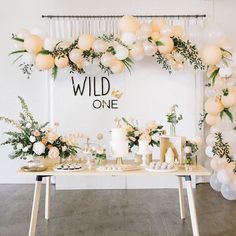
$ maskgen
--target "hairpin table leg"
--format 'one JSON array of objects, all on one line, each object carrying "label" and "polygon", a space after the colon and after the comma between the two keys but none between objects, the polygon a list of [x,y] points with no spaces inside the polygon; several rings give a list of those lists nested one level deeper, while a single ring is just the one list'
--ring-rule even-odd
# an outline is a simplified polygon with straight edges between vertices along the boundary
[{"label": "hairpin table leg", "polygon": [[184,202],[183,191],[183,187],[182,176],[177,176],[179,184],[178,187],[179,185],[178,189],[179,193],[179,201],[180,211],[180,215],[182,220],[185,219],[185,207]]},{"label": "hairpin table leg", "polygon": [[197,219],[195,203],[194,198],[192,187],[191,178],[191,176],[185,176],[185,180],[187,191],[188,200],[190,213],[192,226],[193,236],[199,236],[198,222]]},{"label": "hairpin table leg", "polygon": [[50,191],[51,177],[49,176],[47,177],[46,178],[46,184],[45,199],[45,219],[48,220],[49,220],[50,216]]},{"label": "hairpin table leg", "polygon": [[38,211],[40,198],[41,188],[42,180],[42,176],[36,176],[35,188],[34,193],[33,203],[31,215],[31,218],[29,232],[29,236],[35,236],[35,234],[37,219]]}]

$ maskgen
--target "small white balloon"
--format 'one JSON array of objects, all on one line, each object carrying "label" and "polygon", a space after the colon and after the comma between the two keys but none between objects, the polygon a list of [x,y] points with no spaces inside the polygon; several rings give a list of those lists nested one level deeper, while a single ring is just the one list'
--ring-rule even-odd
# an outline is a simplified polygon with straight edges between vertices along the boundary
[{"label": "small white balloon", "polygon": [[210,86],[205,88],[205,93],[206,97],[209,97],[207,98],[212,97],[213,97],[217,95],[216,91]]},{"label": "small white balloon", "polygon": [[231,76],[233,72],[232,68],[230,67],[221,67],[219,71],[219,75],[224,78],[227,78]]},{"label": "small white balloon", "polygon": [[154,55],[157,51],[157,46],[154,44],[150,42],[146,41],[143,43],[144,53],[146,56],[150,56]]},{"label": "small white balloon", "polygon": [[134,33],[130,32],[124,32],[126,33],[122,33],[121,38],[122,42],[127,45],[129,46],[136,42],[136,35]]},{"label": "small white balloon", "polygon": [[214,146],[215,142],[215,134],[209,134],[206,139],[206,142],[208,146]]},{"label": "small white balloon", "polygon": [[49,51],[53,51],[55,46],[56,46],[56,40],[52,38],[47,37],[46,39],[45,37],[44,44],[44,49]]},{"label": "small white balloon", "polygon": [[205,154],[209,157],[211,158],[215,155],[214,154],[212,151],[213,148],[211,146],[207,146],[205,150]]},{"label": "small white balloon", "polygon": [[31,29],[31,34],[37,35],[38,36],[43,39],[44,38],[46,37],[46,33],[41,29],[37,27],[35,27],[32,31]]},{"label": "small white balloon", "polygon": [[167,36],[171,36],[172,34],[172,27],[168,25],[163,25],[165,26],[161,27],[160,34],[161,32],[161,35]]},{"label": "small white balloon", "polygon": [[213,125],[212,127],[211,125],[210,132],[210,133],[214,134],[220,132],[222,132],[222,129],[218,129],[220,128],[215,125]]},{"label": "small white balloon", "polygon": [[92,59],[94,60],[86,61],[85,62],[84,70],[87,74],[92,75],[94,76],[99,74],[101,71],[100,67],[99,66],[99,60],[97,59]]}]

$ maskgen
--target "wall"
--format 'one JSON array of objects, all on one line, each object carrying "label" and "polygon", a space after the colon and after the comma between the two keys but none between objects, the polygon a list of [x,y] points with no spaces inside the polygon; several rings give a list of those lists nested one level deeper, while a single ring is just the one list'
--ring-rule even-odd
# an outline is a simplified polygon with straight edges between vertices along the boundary
[{"label": "wall", "polygon": [[[46,27],[46,21],[41,19],[41,14],[61,14],[65,15],[70,14],[89,14],[93,15],[106,14],[198,14],[205,13],[212,16],[212,1],[183,0],[175,1],[168,0],[162,1],[151,0],[147,1],[143,0],[137,1],[134,0],[130,1],[120,0],[118,3],[105,0],[99,2],[92,0],[83,1],[73,0],[69,1],[63,0],[58,1],[54,0],[50,1],[43,0],[35,2],[31,0],[16,1],[10,0],[8,1],[1,1],[2,5],[0,11],[0,28],[2,28],[0,50],[1,54],[0,59],[0,114],[8,117],[17,118],[20,108],[16,98],[19,95],[24,96],[36,118],[42,121],[47,120],[47,98],[46,81],[41,73],[35,72],[30,80],[26,80],[16,66],[12,66],[11,60],[7,55],[10,50],[11,44],[9,39],[12,33],[23,27],[31,29],[37,26]],[[16,159],[16,161],[9,160],[7,156],[10,151],[10,147],[0,147],[0,182],[4,183],[23,182],[30,182],[33,180],[16,175],[16,171],[24,162]],[[229,23],[233,21],[233,14],[236,4],[233,0],[217,0],[215,3],[215,18],[223,25],[224,25],[228,35],[233,39],[236,34],[236,29],[232,29]],[[10,128],[4,124],[0,124],[0,133]],[[136,110],[131,112],[141,118],[140,112]],[[0,141],[3,141],[3,136],[0,136]],[[178,78],[184,80],[188,78]]]}]

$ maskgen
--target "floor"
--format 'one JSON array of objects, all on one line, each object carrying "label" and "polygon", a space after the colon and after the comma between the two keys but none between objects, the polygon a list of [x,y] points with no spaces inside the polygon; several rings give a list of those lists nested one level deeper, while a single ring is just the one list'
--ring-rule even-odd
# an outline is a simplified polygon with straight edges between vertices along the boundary
[{"label": "floor", "polygon": [[[51,203],[51,219],[47,222],[44,218],[44,188],[43,188],[38,219],[36,236],[160,236],[175,236],[179,235],[184,236],[192,235],[191,223],[187,212],[187,219],[183,222],[181,221],[179,215],[178,194],[177,190],[98,190],[58,191],[52,190]],[[233,201],[228,201],[223,199],[220,193],[213,191],[208,184],[200,184],[195,192],[197,211],[201,236],[236,236],[236,203]],[[0,236],[26,236],[28,231],[33,193],[33,185],[0,185]]]}]

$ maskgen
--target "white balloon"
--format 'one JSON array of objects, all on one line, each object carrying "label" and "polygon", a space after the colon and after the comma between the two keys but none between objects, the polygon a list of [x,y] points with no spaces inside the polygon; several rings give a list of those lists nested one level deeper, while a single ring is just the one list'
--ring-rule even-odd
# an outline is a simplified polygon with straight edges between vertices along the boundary
[{"label": "white balloon", "polygon": [[211,146],[207,146],[205,150],[205,154],[209,157],[211,158],[215,155],[214,154],[212,151],[212,147]]},{"label": "white balloon", "polygon": [[228,143],[232,146],[232,145],[236,144],[236,132],[233,128],[232,130],[226,131],[223,132],[222,135],[224,141]]},{"label": "white balloon", "polygon": [[136,35],[134,33],[130,32],[124,32],[126,33],[122,33],[121,38],[122,42],[127,45],[129,46],[133,44],[134,42],[135,44],[136,39]]},{"label": "white balloon", "polygon": [[217,119],[216,123],[216,127],[220,129],[221,130],[225,131],[229,131],[233,129],[234,127],[234,125],[229,118],[224,112],[222,118],[219,116]]},{"label": "white balloon", "polygon": [[224,41],[225,37],[225,33],[224,33],[219,25],[215,23],[211,23],[207,25],[203,31],[203,34],[205,43],[210,44],[220,44]]},{"label": "white balloon", "polygon": [[148,34],[140,30],[136,32],[136,41],[138,41],[143,42],[147,40],[149,36]]},{"label": "white balloon", "polygon": [[32,31],[31,29],[31,33],[38,36],[42,38],[42,39],[46,37],[46,33],[44,31],[37,27],[35,27]]},{"label": "white balloon", "polygon": [[201,40],[202,33],[202,29],[203,31],[202,27],[196,24],[192,24],[194,25],[190,25],[186,31],[187,38],[193,43],[198,45],[199,43],[200,45],[202,38]]},{"label": "white balloon", "polygon": [[157,46],[154,44],[150,42],[146,41],[143,43],[144,53],[146,56],[150,56],[154,55],[157,51]]},{"label": "white balloon", "polygon": [[209,134],[206,139],[206,142],[208,146],[214,146],[215,142],[215,134]]},{"label": "white balloon", "polygon": [[24,44],[23,43],[18,41],[14,41],[13,43],[12,50],[24,50]]},{"label": "white balloon", "polygon": [[231,186],[227,185],[223,184],[221,187],[221,192],[224,198],[228,200],[236,200],[236,191],[234,191],[229,187]]},{"label": "white balloon", "polygon": [[21,29],[20,29],[19,33],[17,35],[18,37],[24,39],[31,34],[30,31],[24,28],[23,28]]},{"label": "white balloon", "polygon": [[167,36],[171,36],[172,32],[172,27],[168,25],[164,25],[161,29],[160,31],[161,35]]},{"label": "white balloon", "polygon": [[210,133],[214,134],[219,132],[223,132],[221,131],[223,130],[219,129],[220,128],[215,125],[213,125],[212,127],[211,125],[210,132]]},{"label": "white balloon", "polygon": [[212,97],[213,97],[217,95],[216,91],[211,87],[206,87],[205,89],[205,93],[206,97],[209,97],[207,98]]},{"label": "white balloon", "polygon": [[213,173],[215,174],[211,175],[210,180],[210,184],[212,188],[216,191],[220,191],[221,189],[221,185],[222,185],[219,181],[217,177],[217,173]]},{"label": "white balloon", "polygon": [[227,160],[228,159],[224,158],[215,157],[211,159],[211,164],[210,162],[211,168],[215,171],[219,171],[225,168],[226,168],[228,163],[227,164]]},{"label": "white balloon", "polygon": [[129,54],[129,50],[125,47],[121,45],[117,45],[114,47],[115,53],[115,57],[119,60],[123,60],[127,58]]},{"label": "white balloon", "polygon": [[230,67],[221,67],[219,71],[219,75],[224,78],[227,78],[231,76],[233,72],[232,68]]},{"label": "white balloon", "polygon": [[26,53],[24,53],[22,57],[22,61],[27,64],[34,64],[35,62],[35,60],[36,56],[32,54]]},{"label": "white balloon", "polygon": [[94,76],[99,74],[101,71],[100,67],[99,66],[99,60],[97,59],[93,59],[93,61],[85,61],[85,65],[84,70],[87,74],[91,75],[95,75]]},{"label": "white balloon", "polygon": [[44,44],[44,49],[49,51],[53,51],[56,44],[56,40],[52,38],[47,37],[46,39],[45,37]]},{"label": "white balloon", "polygon": [[150,36],[152,32],[152,28],[150,24],[146,23],[142,23],[144,24],[141,24],[141,26],[140,30],[146,35]]},{"label": "white balloon", "polygon": [[217,177],[220,183],[225,184],[229,184],[231,180],[230,177],[225,169],[220,170],[217,174]]},{"label": "white balloon", "polygon": [[204,167],[210,171],[212,172],[213,171],[210,164],[211,160],[210,158],[209,158],[205,160],[204,163]]}]

